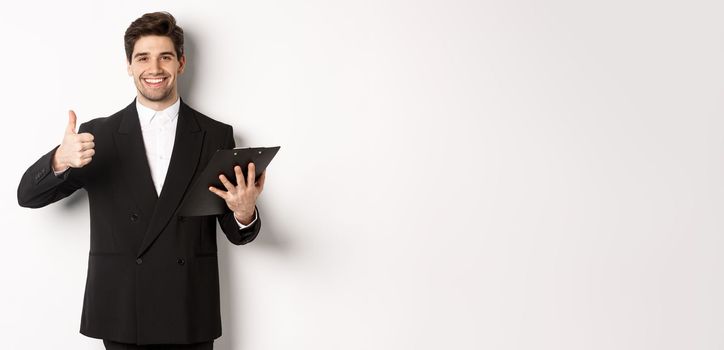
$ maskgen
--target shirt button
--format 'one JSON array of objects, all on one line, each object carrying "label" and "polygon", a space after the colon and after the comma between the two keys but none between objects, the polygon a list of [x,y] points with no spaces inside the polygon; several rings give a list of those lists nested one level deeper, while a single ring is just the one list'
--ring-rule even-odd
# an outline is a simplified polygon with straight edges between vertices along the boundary
[{"label": "shirt button", "polygon": [[139,258],[137,260],[136,258],[136,262],[138,265],[142,264],[142,260],[143,259]]}]

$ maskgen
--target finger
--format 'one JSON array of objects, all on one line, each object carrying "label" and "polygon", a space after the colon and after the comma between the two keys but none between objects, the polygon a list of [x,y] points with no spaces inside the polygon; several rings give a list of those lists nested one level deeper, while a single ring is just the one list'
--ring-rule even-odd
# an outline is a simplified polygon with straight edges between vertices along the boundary
[{"label": "finger", "polygon": [[210,186],[209,189],[210,191],[225,200],[226,200],[227,192],[220,190],[212,186]]},{"label": "finger", "polygon": [[68,112],[69,118],[68,123],[66,129],[66,134],[76,134],[76,126],[77,118],[75,112],[71,110],[69,110],[69,114]]},{"label": "finger", "polygon": [[95,144],[93,143],[95,142],[82,142],[81,145],[81,150],[84,151],[94,149]]},{"label": "finger", "polygon": [[90,158],[85,158],[80,161],[80,167],[82,167],[90,163],[92,159],[92,157],[88,157]]},{"label": "finger", "polygon": [[225,176],[226,175],[222,174],[218,177],[224,186],[227,190],[228,191],[234,191],[235,187]]},{"label": "finger", "polygon": [[92,159],[92,157],[88,157],[90,158],[77,158],[71,161],[70,163],[71,167],[78,168],[80,168],[88,164]]},{"label": "finger", "polygon": [[89,142],[94,141],[94,137],[92,134],[88,133],[80,133],[82,134],[77,134],[78,140],[80,140],[82,142]]},{"label": "finger", "polygon": [[81,159],[90,158],[95,154],[95,150],[93,149],[88,149],[90,150],[86,150],[82,152],[81,153]]},{"label": "finger", "polygon": [[255,164],[253,163],[249,163],[248,167],[247,178],[247,187],[253,187],[255,182]]},{"label": "finger", "polygon": [[241,170],[241,166],[237,165],[234,168],[234,170],[236,178],[237,185],[244,184],[244,179],[243,174]]}]

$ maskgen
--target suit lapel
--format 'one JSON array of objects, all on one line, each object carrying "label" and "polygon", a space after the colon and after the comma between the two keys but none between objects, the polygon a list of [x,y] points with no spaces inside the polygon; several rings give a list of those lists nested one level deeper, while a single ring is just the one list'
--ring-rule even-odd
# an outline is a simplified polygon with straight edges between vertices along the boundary
[{"label": "suit lapel", "polygon": [[[174,214],[196,170],[201,152],[204,132],[200,129],[193,111],[185,103],[181,101],[172,155],[164,184],[152,215],[149,225],[137,254],[139,258],[151,245],[162,231]],[[152,180],[150,184],[151,188],[150,193],[155,196]],[[142,160],[146,160],[145,153]],[[146,170],[149,167],[146,161]]]},{"label": "suit lapel", "polygon": [[117,149],[117,153],[120,160],[123,177],[139,208],[143,217],[150,218],[154,210],[157,201],[157,197],[150,170],[147,158],[138,115],[134,101],[124,110],[124,114],[119,126],[118,132],[114,135]]}]

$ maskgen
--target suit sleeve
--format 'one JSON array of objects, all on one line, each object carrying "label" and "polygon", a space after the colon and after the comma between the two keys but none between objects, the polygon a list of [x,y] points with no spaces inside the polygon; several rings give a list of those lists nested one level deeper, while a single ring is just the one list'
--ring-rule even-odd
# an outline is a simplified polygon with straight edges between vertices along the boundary
[{"label": "suit sleeve", "polygon": [[[256,209],[256,220],[249,226],[245,228],[240,228],[234,216],[233,212],[227,208],[227,212],[217,216],[218,221],[225,235],[230,242],[236,245],[246,244],[254,240],[257,236],[261,227],[261,218],[257,207]],[[233,136],[233,128],[229,126],[225,139],[226,149],[231,149],[235,147],[235,142]]]},{"label": "suit sleeve", "polygon": [[[68,196],[84,185],[79,174],[78,169],[70,168],[58,176],[55,175],[52,169],[52,160],[55,153],[59,146],[57,146],[44,155],[28,168],[21,178],[17,191],[18,202],[20,206],[30,208],[39,208],[55,202]],[[79,133],[83,132],[87,132],[87,126],[84,122],[79,129]]]}]

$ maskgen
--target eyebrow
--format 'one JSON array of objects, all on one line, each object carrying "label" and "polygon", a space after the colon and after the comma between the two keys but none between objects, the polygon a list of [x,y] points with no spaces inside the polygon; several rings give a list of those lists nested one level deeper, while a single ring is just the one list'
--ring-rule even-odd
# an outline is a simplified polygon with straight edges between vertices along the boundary
[{"label": "eyebrow", "polygon": [[[147,56],[151,55],[147,52],[141,52],[134,54],[134,56],[132,57],[136,58],[140,56]],[[160,56],[167,55],[171,55],[175,57],[175,52],[172,52],[168,51],[166,52],[162,52],[158,55]]]}]

